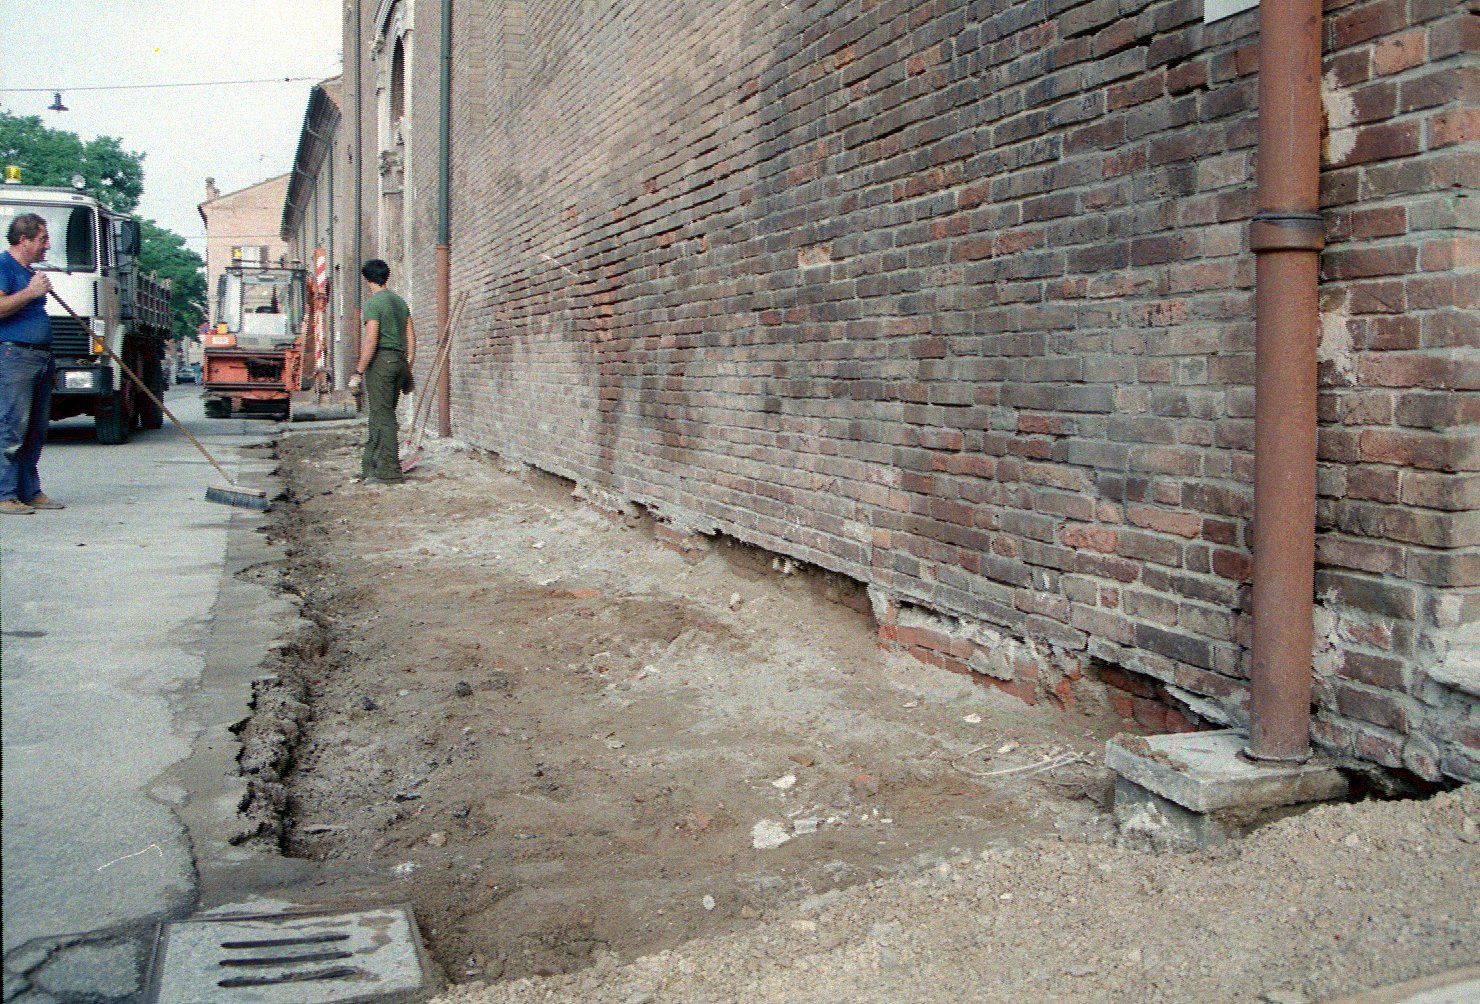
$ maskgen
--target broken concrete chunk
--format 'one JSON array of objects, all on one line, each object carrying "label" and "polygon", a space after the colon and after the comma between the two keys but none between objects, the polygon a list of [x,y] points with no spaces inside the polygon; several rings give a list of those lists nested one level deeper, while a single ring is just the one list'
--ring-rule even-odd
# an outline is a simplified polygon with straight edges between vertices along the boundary
[{"label": "broken concrete chunk", "polygon": [[758,850],[774,849],[789,841],[792,837],[781,823],[770,820],[762,820],[754,825],[752,829],[752,843],[754,848]]}]

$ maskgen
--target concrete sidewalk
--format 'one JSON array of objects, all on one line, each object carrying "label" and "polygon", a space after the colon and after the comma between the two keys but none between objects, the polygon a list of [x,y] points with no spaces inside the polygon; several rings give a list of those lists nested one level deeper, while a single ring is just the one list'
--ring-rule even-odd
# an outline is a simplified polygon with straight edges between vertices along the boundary
[{"label": "concrete sidewalk", "polygon": [[[181,811],[203,788],[174,776],[195,748],[247,714],[250,673],[296,612],[263,586],[253,593],[230,578],[233,541],[260,548],[262,514],[205,502],[204,488],[220,478],[176,428],[141,433],[124,446],[97,446],[86,421],[56,426],[41,460],[46,493],[68,504],[64,511],[5,517],[0,526],[0,620],[3,624],[4,998],[26,1004],[87,999],[128,1000],[141,987],[155,921],[187,915],[198,901],[198,867]],[[269,437],[273,425],[204,419],[193,387],[173,391],[167,402],[222,464],[246,485],[271,489],[269,455],[242,449]],[[190,808],[198,817],[232,813],[229,776],[209,780],[222,794]],[[222,631],[222,620],[237,673],[222,681],[207,658]],[[230,770],[229,750],[222,748],[222,771]]]}]

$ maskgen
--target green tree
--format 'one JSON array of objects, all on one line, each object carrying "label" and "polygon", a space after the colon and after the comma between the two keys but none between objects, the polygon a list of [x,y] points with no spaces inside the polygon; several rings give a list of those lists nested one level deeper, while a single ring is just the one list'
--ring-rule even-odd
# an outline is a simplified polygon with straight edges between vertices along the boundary
[{"label": "green tree", "polygon": [[182,237],[148,219],[141,219],[141,249],[139,263],[142,270],[172,281],[172,337],[179,340],[196,338],[198,326],[206,316],[207,296],[204,259],[187,247]]},{"label": "green tree", "polygon": [[[85,180],[85,190],[112,211],[133,213],[143,192],[143,154],[125,151],[117,137],[99,137],[86,142],[73,133],[47,127],[38,116],[21,117],[0,110],[0,163],[20,166],[23,184],[71,187],[71,177],[80,174]],[[175,339],[194,338],[206,311],[205,261],[186,247],[183,238],[145,218],[141,223],[142,233],[140,267],[172,282],[172,334]]]},{"label": "green tree", "polygon": [[18,116],[0,110],[0,163],[21,167],[23,182],[27,184],[70,187],[72,176],[80,174],[85,180],[85,190],[115,212],[133,212],[143,191],[143,153],[124,151],[120,139],[106,136],[84,141],[74,133],[47,127],[38,116]]}]

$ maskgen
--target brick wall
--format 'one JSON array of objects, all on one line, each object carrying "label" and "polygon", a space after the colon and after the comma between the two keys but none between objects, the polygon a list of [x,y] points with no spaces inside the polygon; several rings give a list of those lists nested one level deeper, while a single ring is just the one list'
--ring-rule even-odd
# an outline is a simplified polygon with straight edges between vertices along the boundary
[{"label": "brick wall", "polygon": [[283,205],[290,175],[284,174],[237,191],[217,196],[199,205],[199,211],[206,225],[207,241],[207,271],[209,314],[212,324],[217,320],[217,283],[224,270],[232,264],[232,249],[238,247],[262,247],[262,261],[276,263],[279,258],[290,253],[289,245],[279,235]]},{"label": "brick wall", "polygon": [[[1203,25],[1196,0],[851,0],[554,0],[456,4],[453,236],[454,289],[471,291],[454,367],[453,432],[462,439],[642,504],[681,531],[726,534],[867,582],[886,641],[1034,700],[1067,702],[1095,675],[1140,701],[1173,702],[1186,714],[1160,727],[1247,720],[1254,329],[1247,224],[1254,202],[1257,13]],[[1331,241],[1323,258],[1316,740],[1328,751],[1436,777],[1480,777],[1479,678],[1466,646],[1480,613],[1480,364],[1476,351],[1476,18],[1449,0],[1337,1],[1327,6],[1325,205]],[[423,3],[416,86],[435,85],[435,61],[422,58],[437,6]]]}]

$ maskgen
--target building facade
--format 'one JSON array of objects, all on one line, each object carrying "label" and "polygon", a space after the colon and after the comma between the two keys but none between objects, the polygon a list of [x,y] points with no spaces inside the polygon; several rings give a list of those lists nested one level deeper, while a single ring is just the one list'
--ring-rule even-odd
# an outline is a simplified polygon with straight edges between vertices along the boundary
[{"label": "building facade", "polygon": [[[867,584],[885,642],[1030,700],[1071,704],[1103,686],[1115,704],[1157,730],[1248,723],[1255,320],[1253,311],[1259,13],[1192,0],[654,0],[453,5],[450,250],[453,293],[470,297],[452,358],[452,432],[462,440],[569,478],[601,497],[647,507],[678,534],[726,534]],[[1480,777],[1480,267],[1476,17],[1448,0],[1329,0],[1323,27],[1322,132],[1317,539],[1312,739],[1325,754],[1435,779]],[[346,8],[346,98],[364,255],[390,259],[422,320],[434,301],[440,3],[382,0]]]},{"label": "building facade", "polygon": [[235,261],[277,263],[289,256],[289,248],[279,235],[282,209],[290,175],[285,174],[230,193],[222,194],[211,177],[206,180],[206,199],[197,207],[206,229],[207,245],[206,259],[210,323],[218,321],[218,283],[225,269]]},{"label": "building facade", "polygon": [[[314,357],[311,363],[329,387],[342,387],[354,362],[353,330],[347,331],[343,321],[357,291],[355,271],[345,259],[343,249],[347,224],[336,207],[336,186],[343,187],[348,170],[338,132],[342,117],[340,105],[341,79],[335,78],[318,83],[310,92],[294,162],[281,209],[280,238],[288,245],[290,258],[303,262],[310,280],[309,329]],[[346,266],[350,293],[346,296]]]}]

